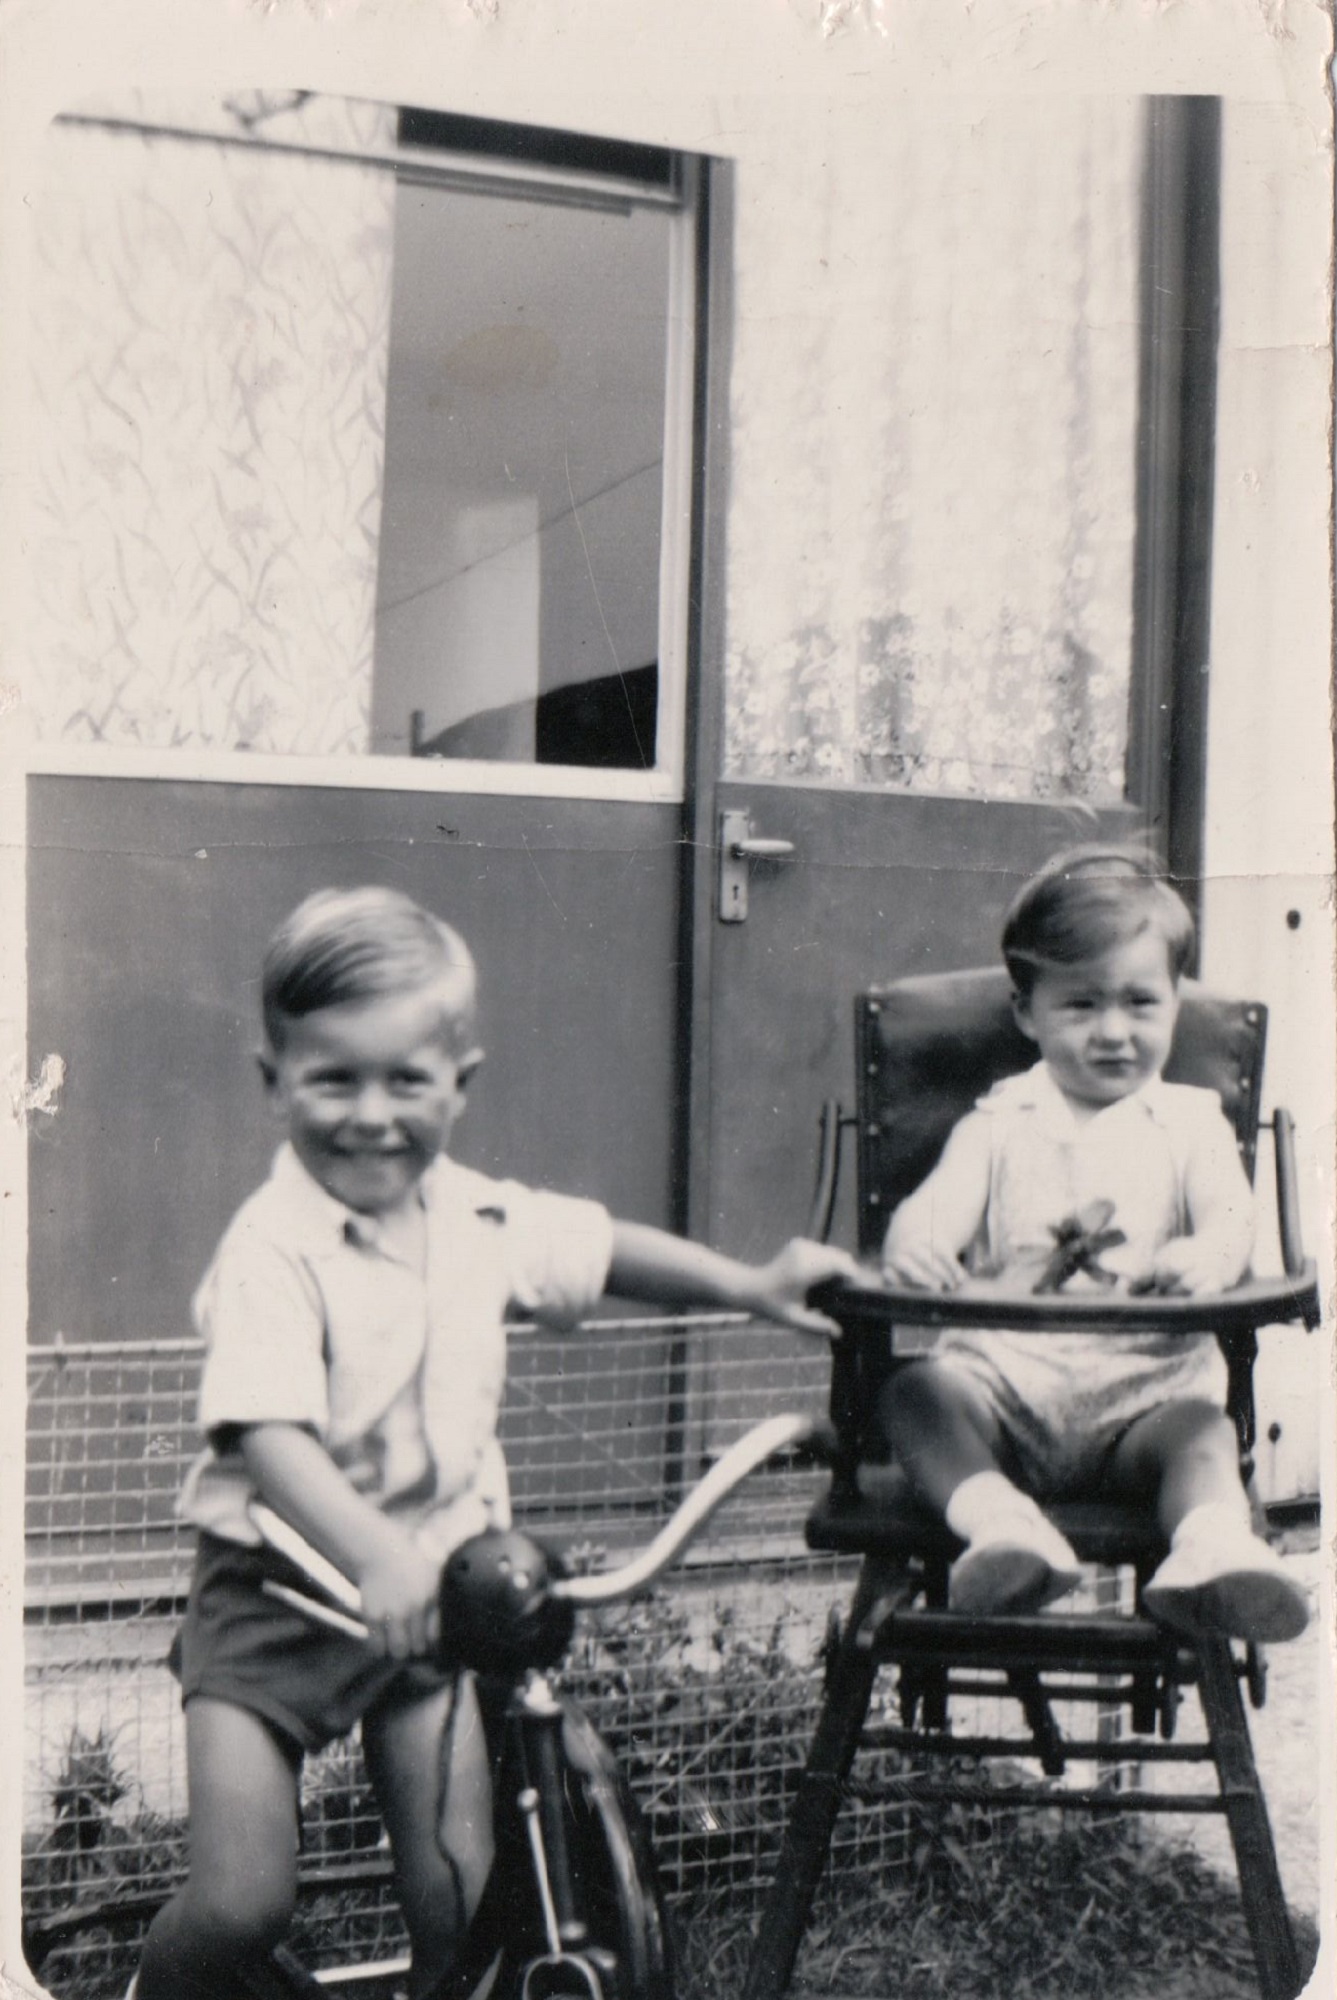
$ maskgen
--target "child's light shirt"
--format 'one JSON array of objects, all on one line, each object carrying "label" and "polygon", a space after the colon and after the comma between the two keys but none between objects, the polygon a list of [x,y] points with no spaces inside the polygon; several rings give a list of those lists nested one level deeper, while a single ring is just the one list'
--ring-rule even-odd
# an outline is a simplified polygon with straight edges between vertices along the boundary
[{"label": "child's light shirt", "polygon": [[[509,1523],[509,1497],[497,1426],[505,1377],[505,1314],[513,1309],[558,1326],[572,1326],[604,1292],[612,1250],[612,1221],[601,1204],[488,1179],[441,1156],[417,1184],[415,1212],[376,1218],[353,1213],[318,1186],[287,1145],[280,1149],[269,1180],[244,1204],[228,1229],[193,1303],[196,1321],[207,1348],[198,1409],[201,1430],[279,1421],[309,1427],[357,1491],[410,1526],[426,1551],[438,1560],[482,1526]],[[246,1511],[255,1491],[240,1454],[224,1440],[221,1452],[211,1444],[191,1468],[180,1503],[183,1517],[223,1538],[254,1545],[259,1539]]]},{"label": "child's light shirt", "polygon": [[[1114,1204],[1110,1226],[1122,1229],[1128,1242],[1101,1255],[1107,1269],[1136,1269],[1167,1241],[1192,1231],[1188,1183],[1222,1203],[1239,1203],[1242,1241],[1252,1238],[1252,1194],[1240,1165],[1233,1132],[1213,1091],[1151,1079],[1140,1090],[1082,1119],[1076,1115],[1043,1062],[997,1085],[970,1113],[989,1149],[989,1192],[980,1233],[966,1261],[977,1271],[1013,1276],[1029,1290],[1055,1247],[1054,1227],[1100,1198]],[[1036,1432],[1027,1467],[1036,1482],[1058,1486],[1072,1467],[1042,1463],[1041,1431],[1051,1458],[1056,1436],[1070,1439],[1074,1468],[1081,1458],[1080,1439],[1116,1435],[1143,1414],[1169,1401],[1200,1397],[1219,1405],[1225,1400],[1226,1368],[1214,1335],[1185,1335],[1155,1329],[1107,1335],[951,1329],[937,1343],[936,1353],[965,1360],[989,1382],[1024,1443],[1031,1414]],[[1072,1288],[1097,1281],[1078,1277]]]},{"label": "child's light shirt", "polygon": [[1234,1134],[1213,1091],[1152,1078],[1134,1093],[1083,1118],[1077,1115],[1043,1061],[1028,1071],[1000,1082],[969,1115],[986,1123],[990,1166],[982,1255],[987,1268],[996,1271],[1047,1259],[1055,1247],[1054,1227],[1100,1198],[1113,1203],[1112,1225],[1122,1230],[1128,1242],[1101,1259],[1111,1270],[1137,1269],[1165,1243],[1192,1230],[1187,1191],[1190,1167],[1196,1187],[1208,1190],[1222,1206],[1239,1196],[1243,1201],[1242,1234],[1249,1238],[1251,1197],[1240,1168]]}]

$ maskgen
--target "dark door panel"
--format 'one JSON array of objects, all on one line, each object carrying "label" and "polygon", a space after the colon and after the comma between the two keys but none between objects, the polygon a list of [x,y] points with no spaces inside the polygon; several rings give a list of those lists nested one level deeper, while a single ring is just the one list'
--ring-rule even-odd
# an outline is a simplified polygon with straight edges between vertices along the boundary
[{"label": "dark door panel", "polygon": [[55,1116],[33,1119],[31,1146],[31,1325],[33,1337],[146,1339],[188,1332],[188,1300],[232,1211],[263,1176],[281,1133],[267,1118],[256,1070],[260,955],[274,923],[310,889],[380,880],[404,889],[460,928],[479,961],[484,1062],[457,1134],[457,1156],[485,1171],[606,1198],[623,1214],[662,1224],[672,1222],[676,1127],[676,971],[680,809],[676,806],[355,790],[73,779],[37,778],[29,786],[30,1044],[36,1066],[49,1051],[63,1057],[67,1076]]}]

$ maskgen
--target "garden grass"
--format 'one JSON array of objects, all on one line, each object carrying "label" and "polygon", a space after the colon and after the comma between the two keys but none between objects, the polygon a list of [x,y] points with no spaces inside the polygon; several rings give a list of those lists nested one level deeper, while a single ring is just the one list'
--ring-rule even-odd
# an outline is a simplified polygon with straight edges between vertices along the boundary
[{"label": "garden grass", "polygon": [[[1024,2000],[1257,2000],[1257,1979],[1236,1884],[1215,1874],[1186,1846],[1167,1843],[1123,1822],[1066,1819],[1063,1824],[1012,1822],[970,1850],[936,1847],[918,1870],[880,1880],[850,1875],[824,1892],[800,1955],[791,1990],[797,2000]],[[752,1926],[723,1907],[697,1906],[680,1925],[682,2000],[736,2000],[743,1987]],[[1292,1918],[1306,1975],[1317,1953],[1317,1935],[1307,1918]]]}]

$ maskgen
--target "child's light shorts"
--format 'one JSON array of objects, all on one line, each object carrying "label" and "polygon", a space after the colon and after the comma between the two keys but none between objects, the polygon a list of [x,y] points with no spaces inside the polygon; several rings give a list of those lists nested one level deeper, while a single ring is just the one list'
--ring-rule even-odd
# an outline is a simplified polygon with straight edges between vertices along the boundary
[{"label": "child's light shorts", "polygon": [[1136,1420],[1169,1403],[1201,1399],[1223,1410],[1227,1388],[1226,1363],[1214,1336],[1051,1334],[953,1329],[942,1335],[930,1358],[972,1384],[994,1415],[1013,1463],[1006,1467],[1038,1499],[1097,1492],[1114,1449]]},{"label": "child's light shorts", "polygon": [[262,1592],[267,1577],[313,1595],[309,1579],[276,1550],[244,1546],[201,1531],[185,1619],[169,1654],[169,1664],[181,1684],[183,1704],[195,1696],[209,1696],[257,1714],[277,1730],[294,1753],[313,1752],[347,1733],[366,1712],[381,1702],[421,1699],[455,1678],[429,1661],[396,1662],[376,1653],[366,1642],[328,1629]]}]

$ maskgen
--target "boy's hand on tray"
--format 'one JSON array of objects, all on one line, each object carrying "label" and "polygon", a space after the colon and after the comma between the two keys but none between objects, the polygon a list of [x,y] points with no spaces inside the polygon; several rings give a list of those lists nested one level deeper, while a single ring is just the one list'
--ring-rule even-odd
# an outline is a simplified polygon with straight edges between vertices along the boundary
[{"label": "boy's hand on tray", "polygon": [[867,1284],[867,1276],[850,1253],[800,1237],[790,1240],[775,1257],[755,1270],[755,1281],[745,1302],[748,1308],[798,1331],[828,1339],[838,1337],[840,1330],[834,1321],[806,1304],[807,1295],[817,1287],[835,1281],[855,1285]]}]

